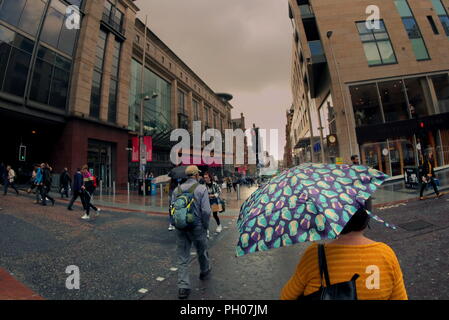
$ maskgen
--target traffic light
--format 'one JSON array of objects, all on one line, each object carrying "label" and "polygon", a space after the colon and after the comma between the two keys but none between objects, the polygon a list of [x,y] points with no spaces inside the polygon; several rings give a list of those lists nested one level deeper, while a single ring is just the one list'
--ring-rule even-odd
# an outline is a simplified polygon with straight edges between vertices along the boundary
[{"label": "traffic light", "polygon": [[419,124],[419,127],[422,129],[424,129],[425,125],[424,122],[421,121]]},{"label": "traffic light", "polygon": [[19,161],[24,161],[22,162],[26,161],[26,146],[21,145],[19,149]]}]

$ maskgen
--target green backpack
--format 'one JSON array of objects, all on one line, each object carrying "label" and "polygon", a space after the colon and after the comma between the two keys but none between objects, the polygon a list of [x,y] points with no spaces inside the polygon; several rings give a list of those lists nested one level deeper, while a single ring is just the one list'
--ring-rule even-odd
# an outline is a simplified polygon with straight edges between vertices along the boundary
[{"label": "green backpack", "polygon": [[174,200],[171,205],[170,213],[172,222],[175,227],[180,230],[187,229],[193,226],[195,219],[193,204],[195,200],[194,197],[194,192],[196,188],[199,184],[197,183],[192,186],[192,187],[185,191],[182,191],[181,187],[178,187],[175,191],[176,196]]}]

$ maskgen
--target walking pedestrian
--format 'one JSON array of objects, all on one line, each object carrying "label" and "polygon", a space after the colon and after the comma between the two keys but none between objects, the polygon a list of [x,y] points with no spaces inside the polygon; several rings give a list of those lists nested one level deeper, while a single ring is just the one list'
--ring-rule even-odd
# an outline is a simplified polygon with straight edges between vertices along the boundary
[{"label": "walking pedestrian", "polygon": [[7,172],[5,164],[3,162],[1,163],[0,164],[0,183],[5,187],[7,183]]},{"label": "walking pedestrian", "polygon": [[69,195],[69,187],[72,181],[68,172],[68,168],[64,168],[63,172],[60,175],[60,181],[59,179],[60,186],[60,190],[61,198],[64,198],[64,194],[68,199]]},{"label": "walking pedestrian", "polygon": [[27,190],[27,192],[28,194],[32,192],[36,187],[35,180],[36,180],[37,172],[39,165],[35,164],[32,173],[32,175],[29,182],[30,186]]},{"label": "walking pedestrian", "polygon": [[232,181],[230,177],[229,176],[225,178],[225,179],[227,190],[228,193],[232,192]]},{"label": "walking pedestrian", "polygon": [[221,200],[220,202],[221,189],[217,183],[211,179],[210,175],[207,171],[204,175],[205,184],[209,195],[209,200],[213,216],[217,224],[217,227],[216,232],[219,233],[222,231],[222,227],[220,223],[220,218],[219,220],[218,214],[221,210]]},{"label": "walking pedestrian", "polygon": [[6,197],[8,190],[9,186],[10,187],[14,189],[17,195],[19,195],[19,191],[17,189],[15,185],[16,176],[15,172],[11,167],[9,164],[6,168],[6,170],[7,180],[5,181],[4,188],[4,194]]},{"label": "walking pedestrian", "polygon": [[52,169],[49,165],[48,163],[45,163],[41,169],[42,173],[41,191],[42,205],[46,207],[46,201],[47,199],[51,201],[54,207],[55,201],[49,194],[51,190],[52,182]]},{"label": "walking pedestrian", "polygon": [[43,191],[43,177],[42,173],[45,166],[45,164],[43,163],[39,165],[38,166],[36,170],[36,175],[34,180],[34,184],[36,188],[36,201],[33,203],[37,204],[40,204],[42,200],[41,195],[42,197]]},{"label": "walking pedestrian", "polygon": [[80,167],[79,169],[78,167],[74,176],[72,188],[72,197],[67,208],[68,210],[72,211],[73,209],[73,204],[79,196],[81,200],[84,208],[84,201],[82,193],[83,177]]},{"label": "walking pedestrian", "polygon": [[83,176],[83,184],[81,188],[83,193],[82,198],[84,201],[83,205],[84,205],[85,214],[81,218],[85,220],[90,220],[90,207],[96,212],[97,217],[100,213],[100,209],[96,207],[91,203],[92,197],[96,188],[96,181],[95,177],[91,174],[87,165],[83,165],[81,172]]},{"label": "walking pedestrian", "polygon": [[[200,267],[200,280],[205,280],[211,271],[209,256],[207,250],[207,233],[211,212],[209,197],[207,189],[204,185],[199,184],[199,175],[200,171],[197,166],[188,166],[185,172],[188,177],[187,181],[176,188],[172,195],[171,206],[172,210],[171,213],[172,223],[176,226],[177,242],[178,270],[178,297],[181,299],[187,299],[191,291],[190,286],[188,266],[190,261],[190,250],[193,243],[197,251],[198,259]],[[183,220],[179,219],[183,216]]]},{"label": "walking pedestrian", "polygon": [[[328,271],[329,277],[326,281],[326,286],[349,281],[355,278],[357,299],[362,300],[404,300],[408,299],[399,262],[393,250],[386,244],[374,241],[364,236],[363,232],[368,225],[370,218],[363,207],[356,212],[345,226],[337,239],[324,245]],[[306,251],[300,261],[293,276],[282,289],[281,300],[295,300],[317,292],[323,284],[323,280],[319,270],[318,248],[317,244],[312,244]]]},{"label": "walking pedestrian", "polygon": [[237,191],[236,187],[238,183],[238,179],[239,180],[237,176],[234,174],[232,174],[232,182],[233,188],[235,192]]},{"label": "walking pedestrian", "polygon": [[424,159],[422,163],[422,181],[420,193],[420,200],[424,200],[423,194],[424,190],[428,184],[431,184],[433,188],[437,198],[441,197],[441,195],[438,189],[434,179],[435,178],[434,165],[433,167],[434,162],[433,153],[430,151]]}]

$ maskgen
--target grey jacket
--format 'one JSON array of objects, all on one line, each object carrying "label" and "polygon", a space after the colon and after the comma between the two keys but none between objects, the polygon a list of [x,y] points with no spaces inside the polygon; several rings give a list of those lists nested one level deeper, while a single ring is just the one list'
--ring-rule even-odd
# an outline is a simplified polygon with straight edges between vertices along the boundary
[{"label": "grey jacket", "polygon": [[[205,229],[209,229],[209,222],[211,213],[211,209],[209,199],[209,195],[207,189],[204,185],[198,184],[194,192],[194,214],[200,219],[195,219],[195,225],[202,225]],[[186,182],[180,185],[182,191],[186,191],[195,184],[200,182],[193,178],[189,178]],[[171,198],[171,203],[175,200],[178,189],[178,187],[173,190]]]}]

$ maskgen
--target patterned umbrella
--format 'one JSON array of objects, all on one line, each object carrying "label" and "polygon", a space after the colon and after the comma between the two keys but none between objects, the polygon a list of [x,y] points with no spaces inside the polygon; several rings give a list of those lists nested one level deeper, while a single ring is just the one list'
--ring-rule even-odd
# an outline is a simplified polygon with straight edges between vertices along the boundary
[{"label": "patterned umbrella", "polygon": [[[242,204],[237,224],[240,234],[239,240],[236,250],[236,255],[240,256],[249,253],[287,246],[301,242],[334,239],[338,236],[348,221],[365,203],[388,176],[377,170],[359,165],[312,164],[308,163],[290,169],[273,178],[269,182],[258,189]],[[369,215],[375,220],[382,223],[391,228],[397,228],[368,211]]]}]

